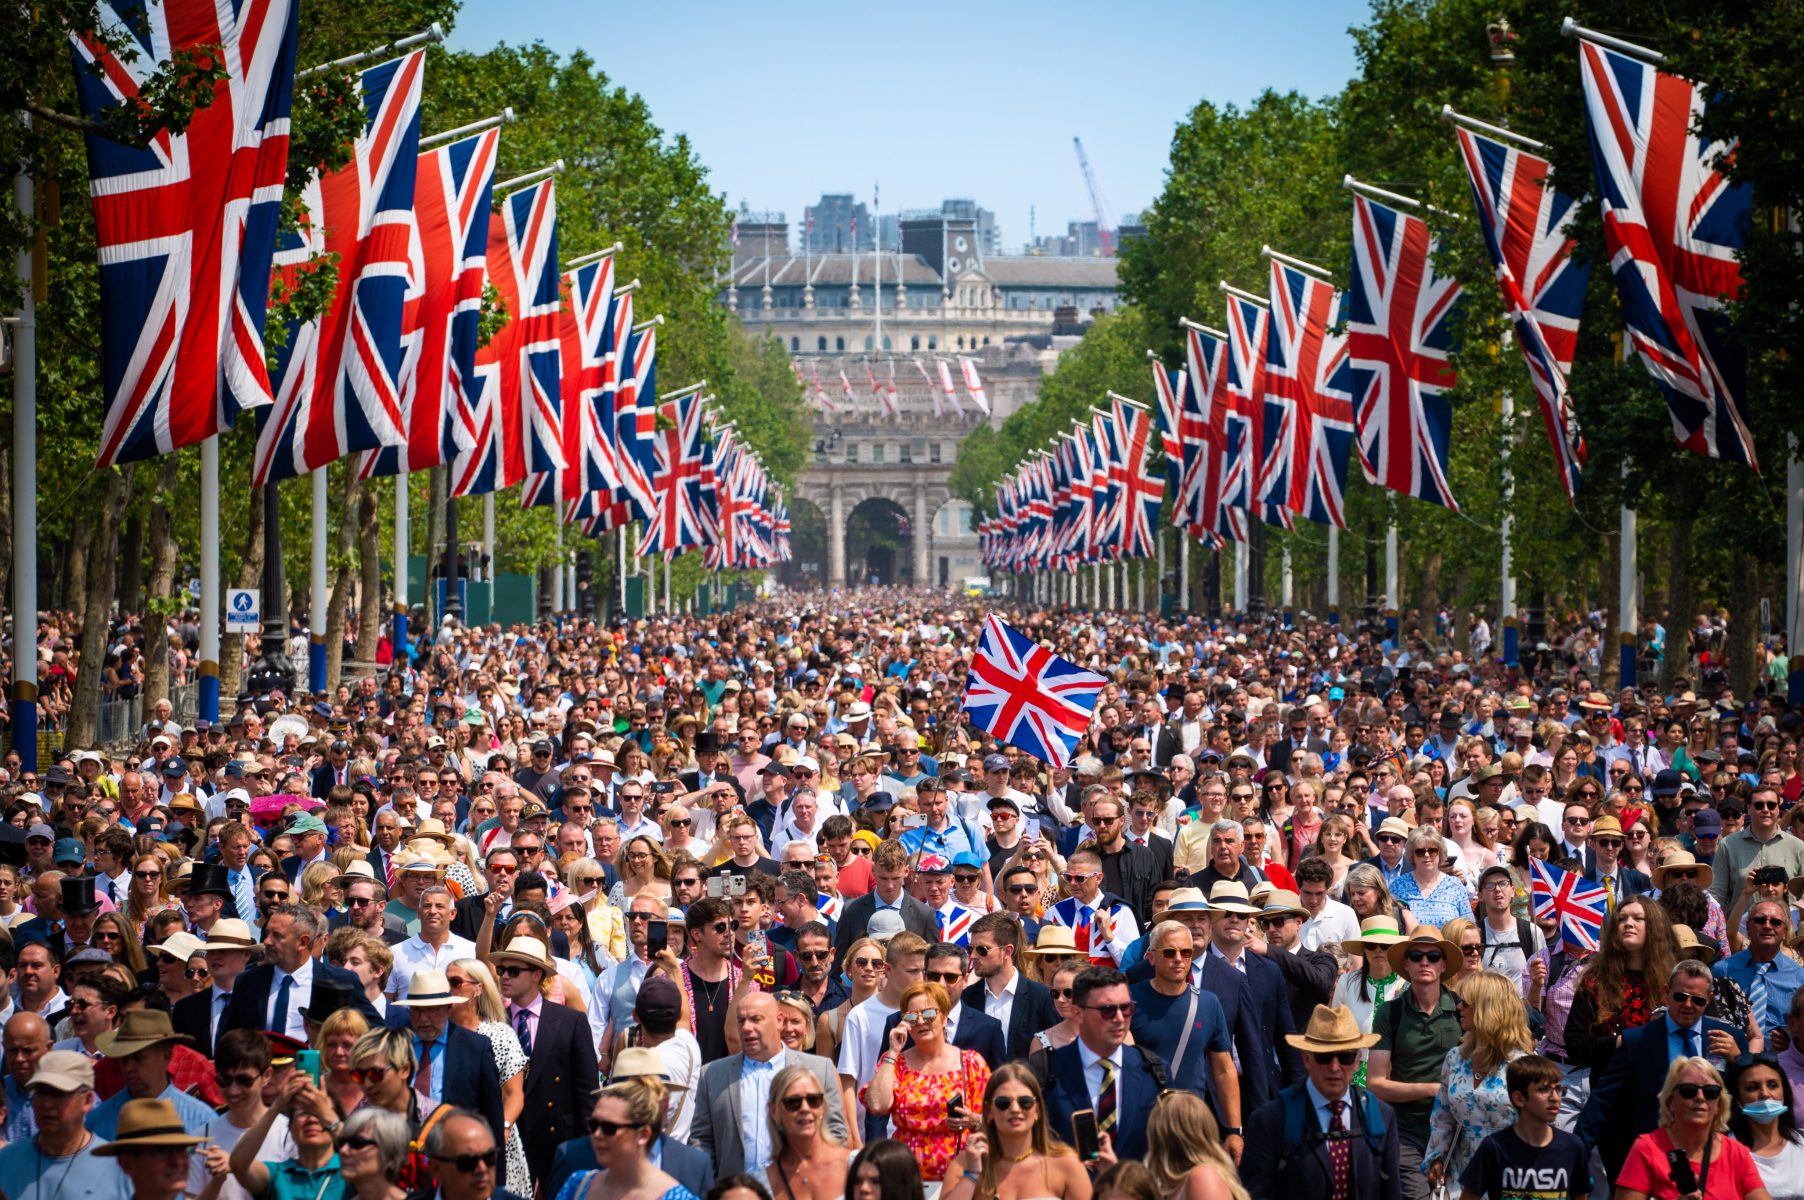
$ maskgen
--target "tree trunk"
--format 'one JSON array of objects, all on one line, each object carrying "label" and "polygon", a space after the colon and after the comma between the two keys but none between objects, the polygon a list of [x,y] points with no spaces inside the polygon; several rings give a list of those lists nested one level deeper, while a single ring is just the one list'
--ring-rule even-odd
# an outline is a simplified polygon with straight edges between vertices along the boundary
[{"label": "tree trunk", "polygon": [[1675,506],[1670,524],[1669,567],[1669,608],[1665,622],[1668,633],[1663,688],[1669,692],[1675,680],[1690,671],[1689,642],[1692,612],[1695,601],[1692,568],[1692,535],[1695,523],[1695,512],[1688,503]]},{"label": "tree trunk", "polygon": [[[263,520],[264,490],[253,486],[246,516],[246,537],[245,548],[231,586],[242,588],[257,586],[262,574],[265,542]],[[227,634],[222,637],[220,671],[222,706],[222,714],[229,714],[242,690],[243,673],[246,659],[245,634]],[[265,605],[273,603],[273,597],[264,596],[260,601]],[[220,619],[221,614],[214,614],[214,619]]]},{"label": "tree trunk", "polygon": [[[133,512],[125,523],[120,545],[120,574],[117,593],[121,614],[136,614],[143,611],[143,566],[146,547],[146,521],[142,512]],[[158,485],[161,489],[162,472],[159,468]]]},{"label": "tree trunk", "polygon": [[136,463],[109,472],[104,499],[94,522],[82,522],[93,526],[94,567],[87,573],[81,615],[80,656],[65,745],[75,747],[88,747],[94,743],[101,699],[101,686],[118,565],[117,544],[119,528],[130,500]]},{"label": "tree trunk", "polygon": [[169,621],[172,615],[170,601],[179,559],[179,548],[171,534],[171,499],[179,478],[179,457],[174,454],[165,454],[160,463],[148,526],[148,540],[153,559],[149,584],[150,595],[145,616],[145,679],[143,691],[146,711],[169,694]]},{"label": "tree trunk", "polygon": [[1728,678],[1735,697],[1744,702],[1753,696],[1755,688],[1760,681],[1761,659],[1759,648],[1759,617],[1762,582],[1762,568],[1759,561],[1744,550],[1738,550],[1734,556],[1731,572],[1732,583],[1728,637]]},{"label": "tree trunk", "polygon": [[[1610,693],[1621,686],[1619,644],[1617,640],[1621,619],[1621,611],[1619,579],[1622,544],[1619,536],[1605,539],[1608,552],[1597,560],[1598,569],[1597,584],[1603,603],[1602,607],[1606,615],[1603,652],[1600,657],[1600,686]],[[1655,681],[1641,681],[1644,686]]]},{"label": "tree trunk", "polygon": [[[357,643],[359,660],[374,661],[384,619],[388,612],[383,602],[381,591],[378,496],[375,486],[365,486],[362,491],[358,522],[362,602],[359,612]],[[396,565],[396,579],[398,584],[405,579],[405,563]],[[396,595],[397,600],[403,593],[397,588]]]},{"label": "tree trunk", "polygon": [[[78,609],[82,603],[81,587],[86,579],[89,550],[95,530],[94,522],[86,520],[79,520],[74,523],[67,558],[67,569],[62,582],[59,607],[71,611]],[[77,497],[76,503],[85,507],[85,503]]]},{"label": "tree trunk", "polygon": [[1470,575],[1470,567],[1462,566],[1455,571],[1452,583],[1451,602],[1452,621],[1449,632],[1452,649],[1469,649],[1469,607],[1466,598]]},{"label": "tree trunk", "polygon": [[[1427,634],[1431,634],[1435,627],[1435,621],[1441,602],[1439,591],[1440,577],[1443,567],[1443,555],[1440,549],[1431,547],[1424,556],[1420,597],[1421,622]],[[1455,607],[1460,606],[1463,596],[1454,596]]]},{"label": "tree trunk", "polygon": [[335,691],[342,676],[345,640],[343,634],[353,578],[352,557],[357,545],[358,524],[356,517],[364,489],[354,470],[347,470],[343,516],[338,537],[338,563],[332,568],[334,576],[323,624],[313,623],[312,628],[324,637],[327,657],[326,675],[328,691]]}]

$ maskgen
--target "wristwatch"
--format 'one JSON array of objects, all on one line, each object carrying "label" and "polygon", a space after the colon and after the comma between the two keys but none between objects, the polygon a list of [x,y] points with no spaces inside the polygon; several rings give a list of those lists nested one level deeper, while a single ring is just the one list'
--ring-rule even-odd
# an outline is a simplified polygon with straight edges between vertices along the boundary
[{"label": "wristwatch", "polygon": [[1222,1127],[1222,1136],[1244,1136],[1243,1128],[1239,1126]]}]

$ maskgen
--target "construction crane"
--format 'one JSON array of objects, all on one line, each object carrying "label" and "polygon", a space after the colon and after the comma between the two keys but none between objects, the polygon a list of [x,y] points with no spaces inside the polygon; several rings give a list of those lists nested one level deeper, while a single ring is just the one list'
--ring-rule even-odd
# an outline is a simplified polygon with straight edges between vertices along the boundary
[{"label": "construction crane", "polygon": [[1113,220],[1084,150],[1080,137],[1074,136],[1073,140],[1080,169],[1090,196],[1100,244],[1104,256],[1113,256],[1115,252],[1115,241]]}]

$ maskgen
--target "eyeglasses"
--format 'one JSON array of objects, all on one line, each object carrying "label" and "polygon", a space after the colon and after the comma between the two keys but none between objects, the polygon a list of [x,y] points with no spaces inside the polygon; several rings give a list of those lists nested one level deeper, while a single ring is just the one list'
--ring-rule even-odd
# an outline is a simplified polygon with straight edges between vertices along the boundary
[{"label": "eyeglasses", "polygon": [[930,1023],[941,1015],[937,1009],[911,1011],[900,1015],[900,1022],[907,1024],[923,1024]]},{"label": "eyeglasses", "polygon": [[500,1160],[500,1151],[492,1148],[484,1152],[449,1156],[434,1156],[434,1161],[451,1164],[461,1173],[473,1173],[480,1167],[485,1167],[491,1171],[495,1170]]},{"label": "eyeglasses", "polygon": [[1106,1020],[1112,1020],[1120,1018],[1132,1018],[1136,1009],[1136,1003],[1131,1001],[1126,1003],[1094,1005],[1083,1006],[1089,1011],[1094,1012]]},{"label": "eyeglasses", "polygon": [[1438,857],[1442,853],[1441,849],[1434,847],[1418,847],[1413,852],[1414,855],[1419,857],[1426,856],[1433,856]]},{"label": "eyeglasses", "polygon": [[229,1088],[248,1089],[257,1085],[262,1077],[261,1073],[245,1072],[219,1073],[216,1080],[222,1088]]},{"label": "eyeglasses", "polygon": [[981,875],[973,873],[967,873],[963,874],[955,874],[954,877],[955,882],[960,885],[969,885],[977,883],[981,880]]},{"label": "eyeglasses", "polygon": [[1356,1050],[1330,1052],[1311,1052],[1316,1064],[1324,1067],[1335,1064],[1347,1067],[1353,1067],[1358,1061],[1360,1052]]},{"label": "eyeglasses", "polygon": [[1669,997],[1671,1004],[1703,1008],[1709,1004],[1711,997],[1680,991],[1673,991]]},{"label": "eyeglasses", "polygon": [[956,972],[925,972],[923,978],[930,982],[945,984],[955,984],[961,981],[963,977],[962,973]]},{"label": "eyeglasses", "polygon": [[1592,818],[1588,816],[1570,816],[1565,818],[1564,823],[1569,826],[1584,826],[1592,823]]},{"label": "eyeglasses", "polygon": [[163,873],[160,871],[154,871],[134,870],[132,873],[134,878],[145,879],[157,879],[161,878]]},{"label": "eyeglasses", "polygon": [[737,920],[731,920],[727,921],[718,921],[713,923],[710,927],[713,933],[717,935],[735,931],[739,928],[739,924]]},{"label": "eyeglasses", "polygon": [[503,964],[496,967],[498,974],[508,978],[513,978],[521,975],[531,970],[538,970],[539,968],[528,967],[516,964]]},{"label": "eyeglasses", "polygon": [[1778,801],[1751,801],[1747,806],[1750,811],[1776,811],[1780,809],[1781,805]]},{"label": "eyeglasses", "polygon": [[815,1111],[823,1110],[825,1103],[825,1097],[823,1092],[813,1092],[800,1095],[793,1095],[782,1097],[782,1104],[786,1111],[793,1113],[798,1113],[805,1107]]},{"label": "eyeglasses", "polygon": [[1444,961],[1444,954],[1438,950],[1429,950],[1427,951],[1408,951],[1405,956],[1410,963],[1440,963]]},{"label": "eyeglasses", "polygon": [[1749,916],[1746,923],[1751,927],[1783,927],[1786,923],[1785,918],[1773,917],[1757,917]]},{"label": "eyeglasses", "polygon": [[377,1065],[375,1066],[353,1068],[350,1072],[352,1079],[360,1085],[381,1081],[389,1074],[398,1069],[389,1065]]},{"label": "eyeglasses", "polygon": [[1159,954],[1168,960],[1183,959],[1188,960],[1194,958],[1195,951],[1191,948],[1167,947],[1158,950]]},{"label": "eyeglasses", "polygon": [[1074,993],[1074,989],[1068,987],[1063,989],[1057,988],[1052,988],[1048,990],[1055,999],[1072,1000]]},{"label": "eyeglasses", "polygon": [[503,864],[492,864],[486,868],[491,875],[511,875],[518,873],[518,866]]},{"label": "eyeglasses", "polygon": [[672,818],[666,822],[672,828],[692,828],[694,823],[692,819],[686,818]]},{"label": "eyeglasses", "polygon": [[206,979],[210,977],[210,973],[207,968],[203,967],[195,968],[192,967],[184,969],[183,973],[188,979],[197,981]]},{"label": "eyeglasses", "polygon": [[1461,951],[1462,955],[1469,958],[1479,957],[1482,953],[1482,946],[1478,945],[1461,945]]},{"label": "eyeglasses", "polygon": [[815,951],[797,951],[796,956],[803,961],[812,962],[824,961],[830,959],[832,954],[832,950],[817,950]]},{"label": "eyeglasses", "polygon": [[1679,1083],[1675,1087],[1676,1093],[1685,1100],[1696,1100],[1701,1094],[1704,1099],[1714,1102],[1721,1097],[1723,1089],[1721,1085],[1715,1084]]},{"label": "eyeglasses", "polygon": [[362,1150],[374,1147],[378,1144],[372,1139],[359,1136],[347,1136],[335,1139],[334,1145],[341,1152],[348,1150]]},{"label": "eyeglasses", "polygon": [[1401,836],[1393,834],[1376,835],[1376,841],[1382,845],[1398,845],[1403,843],[1405,839]]},{"label": "eyeglasses", "polygon": [[856,957],[850,962],[853,967],[866,970],[883,968],[886,964],[884,958]]},{"label": "eyeglasses", "polygon": [[289,893],[285,891],[261,891],[260,898],[267,902],[282,902],[288,899]]},{"label": "eyeglasses", "polygon": [[1592,844],[1600,849],[1621,849],[1624,844],[1623,838],[1592,838]]},{"label": "eyeglasses", "polygon": [[1099,872],[1084,872],[1068,871],[1064,873],[1063,878],[1069,883],[1082,883],[1094,877]]},{"label": "eyeglasses", "polygon": [[1006,1112],[1016,1107],[1023,1112],[1028,1112],[1037,1107],[1037,1100],[1030,1094],[1025,1094],[1018,1096],[997,1096],[992,1099],[992,1105],[998,1112]]}]

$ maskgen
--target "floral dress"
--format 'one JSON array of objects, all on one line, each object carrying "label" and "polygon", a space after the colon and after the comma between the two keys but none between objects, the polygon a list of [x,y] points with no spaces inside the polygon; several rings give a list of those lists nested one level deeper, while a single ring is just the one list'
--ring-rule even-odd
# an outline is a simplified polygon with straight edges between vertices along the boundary
[{"label": "floral dress", "polygon": [[922,1179],[929,1182],[941,1182],[951,1161],[963,1147],[966,1133],[949,1127],[947,1115],[948,1100],[962,1093],[967,1110],[980,1108],[991,1070],[980,1054],[967,1048],[960,1052],[961,1070],[941,1073],[921,1073],[910,1068],[905,1054],[896,1060],[891,1119],[896,1139],[904,1143],[920,1163]]},{"label": "floral dress", "polygon": [[[587,1194],[590,1185],[602,1172],[598,1170],[578,1171],[570,1177],[557,1195],[556,1200],[579,1200]],[[666,1191],[658,1200],[700,1200],[689,1189],[679,1184]],[[517,1193],[523,1195],[530,1195],[530,1189],[525,1193]]]},{"label": "floral dress", "polygon": [[1424,1169],[1437,1160],[1445,1159],[1446,1179],[1459,1180],[1480,1144],[1489,1135],[1513,1124],[1516,1118],[1505,1081],[1507,1061],[1482,1079],[1475,1079],[1473,1063],[1455,1047],[1447,1052],[1441,1072],[1441,1088],[1435,1099],[1431,1115],[1429,1141],[1422,1160]]},{"label": "floral dress", "polygon": [[1424,895],[1413,872],[1405,871],[1397,880],[1392,889],[1393,898],[1410,909],[1411,915],[1420,923],[1438,928],[1458,917],[1473,917],[1471,898],[1464,884],[1455,876],[1443,874],[1428,894]]},{"label": "floral dress", "polygon": [[[505,1023],[492,1021],[479,1024],[476,1031],[489,1039],[493,1051],[498,1077],[503,1084],[528,1068],[527,1058],[512,1027]],[[519,1130],[516,1126],[508,1131],[505,1147],[505,1172],[503,1178],[506,1190],[518,1196],[531,1196],[533,1188]]]}]

